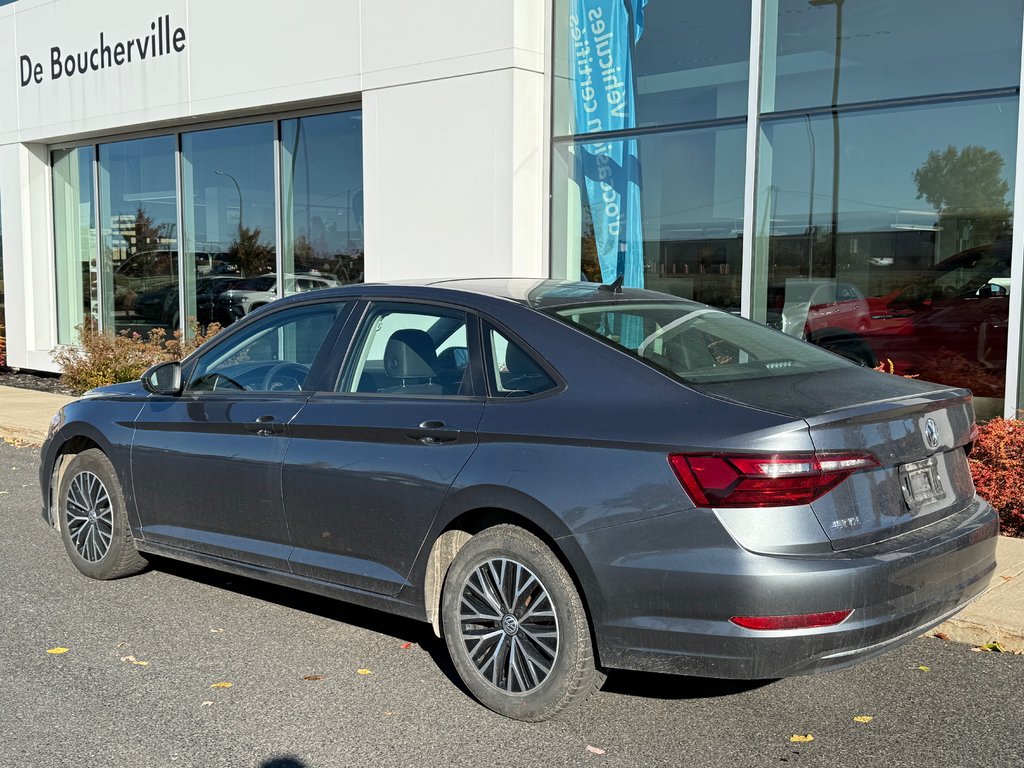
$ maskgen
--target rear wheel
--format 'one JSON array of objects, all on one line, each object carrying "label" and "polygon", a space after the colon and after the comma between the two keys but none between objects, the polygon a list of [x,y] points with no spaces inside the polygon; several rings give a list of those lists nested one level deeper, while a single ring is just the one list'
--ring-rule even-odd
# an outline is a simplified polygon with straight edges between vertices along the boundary
[{"label": "rear wheel", "polygon": [[442,601],[442,616],[446,643],[459,676],[477,701],[502,715],[525,721],[549,720],[582,703],[605,679],[595,667],[593,645],[584,608],[574,583],[555,555],[537,537],[514,525],[501,525],[488,529],[472,538],[457,555],[446,577]]},{"label": "rear wheel", "polygon": [[62,478],[58,493],[61,534],[70,558],[81,573],[95,579],[114,579],[137,573],[145,568],[146,562],[136,549],[128,523],[123,495],[113,465],[100,449],[90,449],[75,456],[69,464]]}]

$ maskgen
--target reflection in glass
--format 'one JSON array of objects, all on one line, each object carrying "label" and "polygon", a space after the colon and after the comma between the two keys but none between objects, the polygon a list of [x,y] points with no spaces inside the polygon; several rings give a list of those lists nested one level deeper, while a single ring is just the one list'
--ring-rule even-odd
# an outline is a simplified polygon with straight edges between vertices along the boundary
[{"label": "reflection in glass", "polygon": [[[806,338],[868,365],[883,364],[886,370],[973,389],[977,396],[1002,398],[1005,377],[1012,208],[1011,182],[1016,160],[1017,98],[1001,98],[839,115],[841,145],[833,152],[833,116],[802,116],[762,123],[757,214],[755,317],[795,336]],[[836,163],[842,164],[837,191],[832,193]]]},{"label": "reflection in glass", "polygon": [[[704,3],[649,2],[638,19],[639,31],[631,56],[635,79],[636,126],[663,125],[741,116],[747,112],[751,0],[718,0]],[[554,134],[563,136],[589,132],[586,127],[576,125],[573,98],[573,72],[597,77],[601,70],[601,60],[609,51],[577,46],[572,34],[573,18],[597,26],[596,39],[602,45],[608,30],[600,26],[612,5],[606,0],[556,0],[554,107]],[[630,12],[639,2],[627,3],[626,7]]]},{"label": "reflection in glass", "polygon": [[[741,287],[745,125],[642,136],[621,141],[635,141],[642,173],[641,204],[643,219],[644,287],[739,311]],[[594,235],[590,204],[580,188],[583,170],[577,161],[577,144],[557,143],[553,159],[552,277],[598,281],[602,279]]]},{"label": "reflection in glass", "polygon": [[286,294],[319,288],[327,284],[345,284],[363,281],[363,212],[361,111],[353,111],[286,120],[281,123],[281,162],[283,221],[283,266]]},{"label": "reflection in glass", "polygon": [[103,328],[119,331],[126,330],[143,334],[157,327],[172,332],[173,310],[177,309],[177,202],[174,165],[175,150],[173,136],[162,136],[99,145],[99,178],[101,241],[102,252]]},{"label": "reflection in glass", "polygon": [[[196,318],[202,326],[215,321],[226,325],[253,309],[276,298],[276,291],[258,291],[256,296],[241,284],[248,278],[269,275],[271,284],[275,282],[276,236],[273,147],[274,134],[273,123],[265,122],[182,134],[182,174],[185,232],[185,303],[187,316]],[[238,297],[236,286],[250,300],[244,303],[229,301]]]},{"label": "reflection in glass", "polygon": [[94,178],[93,169],[95,154],[92,145],[77,148],[54,151],[52,155],[57,299],[57,339],[59,344],[75,344],[78,340],[76,329],[87,319],[99,320],[99,301],[97,279]]},{"label": "reflection in glass", "polygon": [[1022,14],[1024,6],[1020,0],[990,0],[981,7],[953,0],[766,0],[762,101],[762,113],[906,97],[1018,86],[1020,77]]}]

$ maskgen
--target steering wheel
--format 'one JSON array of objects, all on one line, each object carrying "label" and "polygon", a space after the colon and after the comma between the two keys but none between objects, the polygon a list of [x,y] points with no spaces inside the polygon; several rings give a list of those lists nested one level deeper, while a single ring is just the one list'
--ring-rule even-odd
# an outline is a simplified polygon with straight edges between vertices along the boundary
[{"label": "steering wheel", "polygon": [[286,361],[274,365],[268,370],[261,384],[261,391],[271,392],[276,391],[301,391],[303,383],[308,373],[308,367],[294,362]]}]

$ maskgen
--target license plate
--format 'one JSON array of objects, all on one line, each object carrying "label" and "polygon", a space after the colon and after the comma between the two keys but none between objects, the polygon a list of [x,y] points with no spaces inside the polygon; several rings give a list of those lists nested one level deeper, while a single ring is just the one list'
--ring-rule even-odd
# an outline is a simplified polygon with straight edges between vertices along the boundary
[{"label": "license plate", "polygon": [[938,500],[945,498],[946,494],[937,470],[938,462],[937,457],[933,456],[928,459],[903,465],[899,469],[900,482],[904,498],[911,510],[916,509]]}]

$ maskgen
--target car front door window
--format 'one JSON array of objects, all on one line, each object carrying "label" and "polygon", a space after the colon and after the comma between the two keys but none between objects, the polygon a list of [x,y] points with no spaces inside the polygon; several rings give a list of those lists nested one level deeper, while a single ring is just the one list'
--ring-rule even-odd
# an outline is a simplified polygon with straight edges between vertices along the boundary
[{"label": "car front door window", "polygon": [[296,392],[307,389],[310,369],[336,321],[339,304],[319,304],[304,308],[276,313],[267,317],[213,349],[199,361],[190,378],[186,391],[192,393],[217,391]]}]

